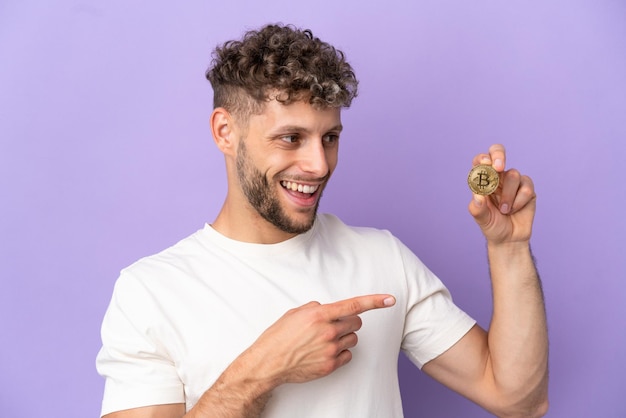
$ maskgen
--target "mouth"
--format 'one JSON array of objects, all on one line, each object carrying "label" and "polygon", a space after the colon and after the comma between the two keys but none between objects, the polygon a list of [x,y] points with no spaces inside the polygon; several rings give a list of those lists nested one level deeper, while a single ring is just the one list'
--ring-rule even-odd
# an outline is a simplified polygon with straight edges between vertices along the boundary
[{"label": "mouth", "polygon": [[310,185],[294,182],[284,180],[279,183],[283,186],[282,187],[289,191],[307,195],[309,195],[305,197],[309,197],[315,193],[319,189],[320,185]]}]

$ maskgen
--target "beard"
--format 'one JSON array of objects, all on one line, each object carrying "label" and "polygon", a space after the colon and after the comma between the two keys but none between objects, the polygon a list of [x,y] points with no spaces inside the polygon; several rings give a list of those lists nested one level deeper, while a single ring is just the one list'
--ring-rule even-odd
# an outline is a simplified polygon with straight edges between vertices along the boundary
[{"label": "beard", "polygon": [[[281,205],[278,194],[276,189],[278,182],[274,182],[270,183],[265,175],[255,167],[248,155],[244,139],[239,144],[236,160],[236,165],[238,178],[245,196],[252,207],[256,210],[259,215],[279,229],[284,232],[294,234],[300,234],[309,231],[314,223],[320,199],[319,198],[308,219],[304,221],[297,221],[289,217]],[[321,186],[318,192],[321,198],[322,187]]]}]

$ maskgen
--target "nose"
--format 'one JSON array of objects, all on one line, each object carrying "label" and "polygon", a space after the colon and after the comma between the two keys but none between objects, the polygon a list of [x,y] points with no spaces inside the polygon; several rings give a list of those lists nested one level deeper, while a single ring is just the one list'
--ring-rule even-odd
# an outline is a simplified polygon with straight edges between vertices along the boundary
[{"label": "nose", "polygon": [[308,141],[307,146],[301,148],[300,167],[303,171],[312,175],[318,178],[323,178],[329,173],[330,165],[329,158],[333,157],[328,154],[335,151],[327,149],[323,144],[321,140],[317,141]]}]

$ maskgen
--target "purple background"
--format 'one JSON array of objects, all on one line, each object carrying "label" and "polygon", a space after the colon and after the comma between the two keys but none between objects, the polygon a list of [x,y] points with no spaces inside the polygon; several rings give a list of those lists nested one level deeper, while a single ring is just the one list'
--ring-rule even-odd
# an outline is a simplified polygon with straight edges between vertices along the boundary
[{"label": "purple background", "polygon": [[[539,197],[533,247],[544,282],[551,338],[551,417],[624,417],[626,378],[625,190],[623,165],[626,159],[626,2],[605,0],[509,1],[360,1],[272,2],[234,1],[134,2],[115,0],[105,2],[0,0],[0,365],[0,415],[4,417],[97,417],[103,385],[93,363],[100,345],[99,327],[119,270],[136,259],[165,248],[214,219],[225,195],[224,161],[212,142],[208,126],[212,93],[203,77],[213,46],[267,22],[291,22],[309,29],[347,52],[361,82],[360,96],[345,114],[339,167],[323,201],[323,210],[336,213],[349,223],[387,228],[404,240],[448,285],[460,305],[487,327],[490,315],[490,292],[482,237],[465,209],[470,197],[465,180],[473,155],[500,141],[508,147],[510,164],[533,176]],[[490,415],[426,377],[401,357],[400,366],[406,417],[484,417]]]}]

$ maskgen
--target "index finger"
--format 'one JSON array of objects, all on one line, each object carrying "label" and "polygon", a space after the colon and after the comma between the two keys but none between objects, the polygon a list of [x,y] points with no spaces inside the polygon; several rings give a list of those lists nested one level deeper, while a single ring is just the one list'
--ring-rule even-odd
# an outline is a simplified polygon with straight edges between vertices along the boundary
[{"label": "index finger", "polygon": [[506,164],[506,152],[505,147],[501,144],[495,144],[490,147],[488,153],[479,154],[474,157],[473,161],[473,165],[484,164],[490,165],[498,172],[503,172],[505,168]]},{"label": "index finger", "polygon": [[347,299],[324,305],[329,318],[329,319],[334,320],[350,316],[358,315],[369,310],[389,307],[394,305],[396,301],[392,295],[386,294],[371,294]]}]

